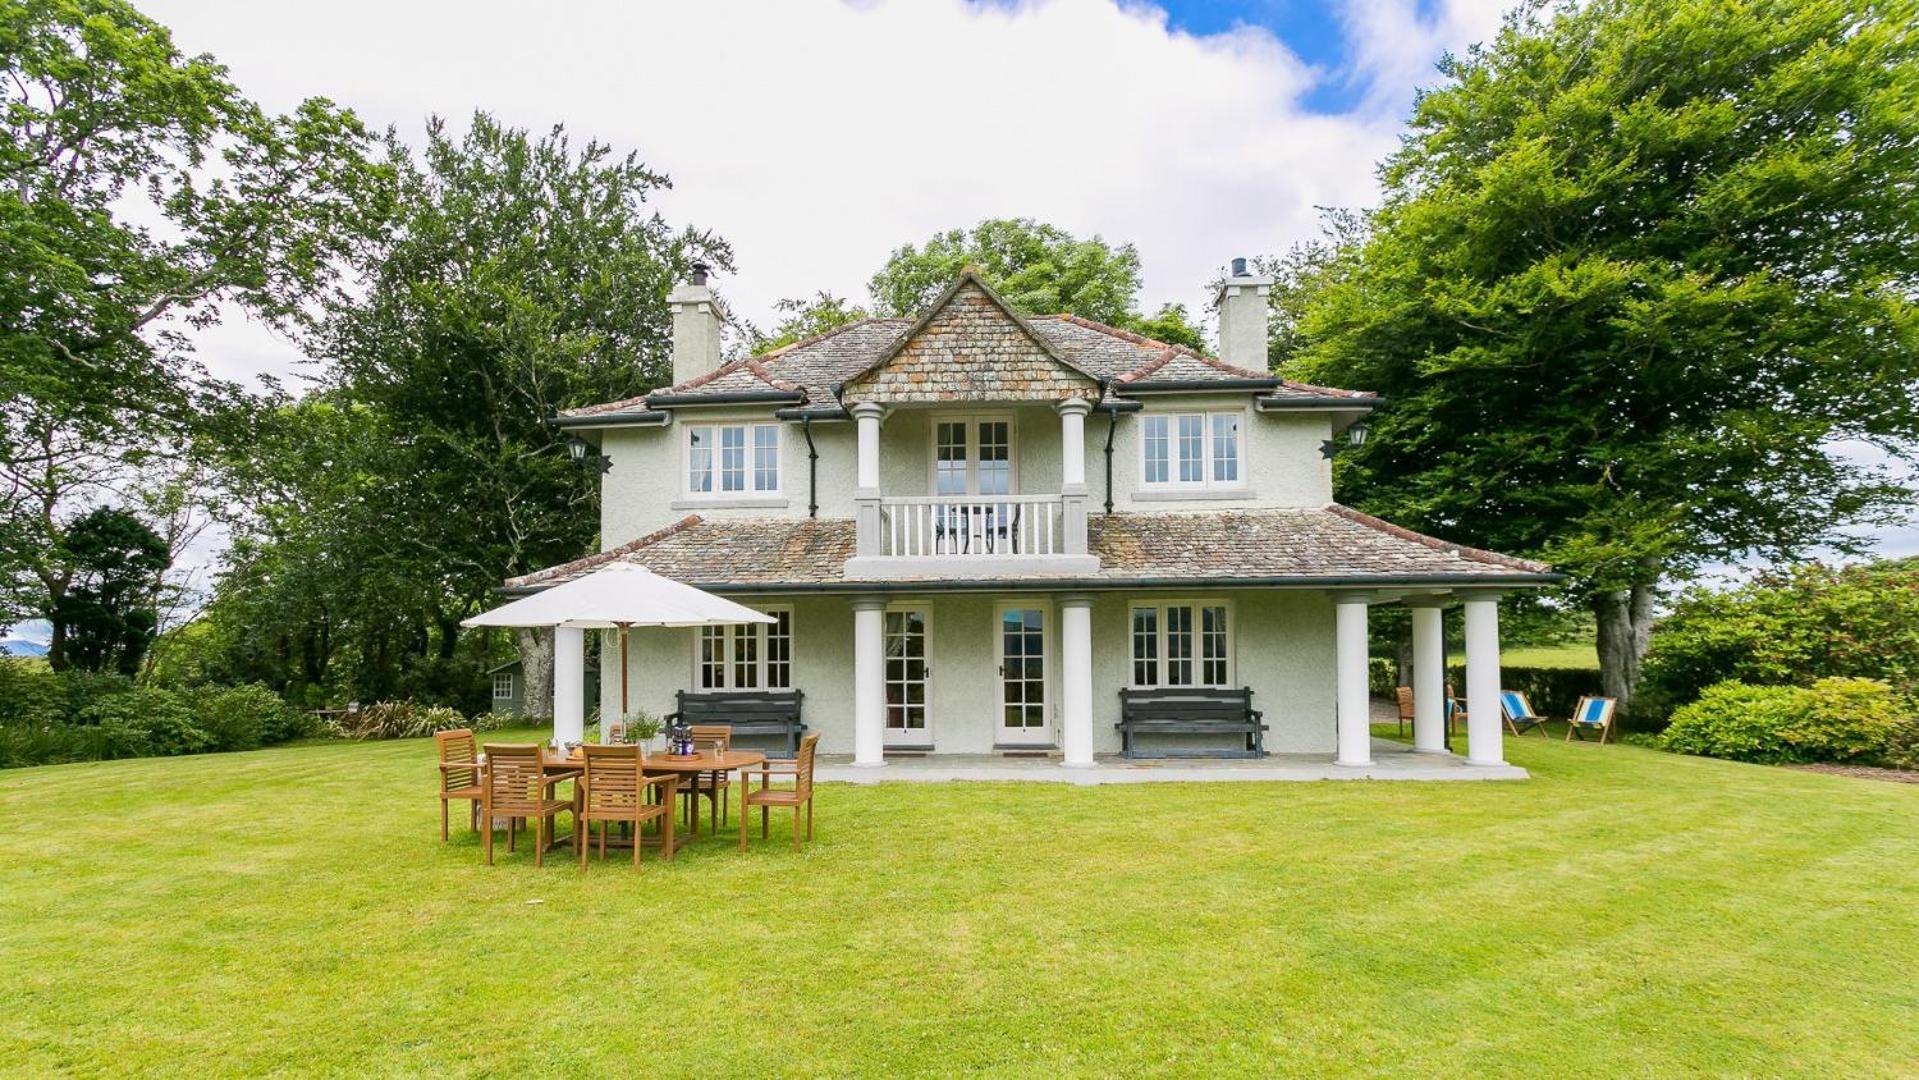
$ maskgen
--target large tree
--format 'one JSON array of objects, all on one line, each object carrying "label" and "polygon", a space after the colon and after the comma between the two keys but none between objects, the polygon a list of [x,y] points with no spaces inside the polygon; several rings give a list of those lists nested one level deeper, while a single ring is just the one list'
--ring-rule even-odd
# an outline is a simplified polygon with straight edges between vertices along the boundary
[{"label": "large tree", "polygon": [[287,323],[334,281],[341,259],[380,221],[384,170],[364,155],[370,137],[350,114],[313,99],[288,116],[270,116],[246,99],[210,57],[181,55],[166,30],[117,0],[0,0],[0,128],[0,451],[0,623],[29,613],[51,616],[58,636],[64,588],[74,569],[59,563],[66,529],[92,503],[115,501],[154,455],[190,452],[206,383],[187,349],[187,331],[213,322],[228,301],[272,322]]},{"label": "large tree", "polygon": [[165,540],[138,517],[122,509],[100,507],[80,517],[65,531],[63,557],[73,572],[55,613],[65,632],[51,644],[47,660],[57,671],[68,667],[88,671],[111,671],[130,676],[137,673],[158,629],[161,577],[173,559]]},{"label": "large tree", "polygon": [[[252,515],[217,592],[213,614],[233,625],[268,622],[282,611],[289,624],[251,644],[245,634],[222,634],[240,662],[280,670],[279,683],[337,687],[364,699],[404,693],[460,700],[487,653],[464,646],[459,620],[491,602],[502,578],[582,555],[595,544],[597,477],[571,462],[548,418],[565,408],[634,395],[670,378],[670,328],[665,296],[697,260],[728,265],[727,245],[707,233],[671,228],[645,204],[668,179],[597,142],[573,146],[560,128],[533,136],[479,113],[461,133],[434,119],[418,154],[394,139],[389,150],[398,188],[393,229],[363,254],[353,286],[328,302],[305,346],[318,362],[323,391],[302,402],[281,402],[257,418]],[[545,643],[528,635],[522,649],[538,653]]]},{"label": "large tree", "polygon": [[1329,257],[1302,260],[1306,297],[1287,289],[1292,354],[1278,358],[1291,375],[1385,393],[1373,440],[1342,464],[1341,491],[1367,509],[1452,538],[1553,560],[1596,613],[1605,689],[1628,698],[1647,642],[1656,590],[1717,560],[1796,557],[1818,545],[1848,543],[1842,528],[1902,507],[1907,494],[1857,458],[1831,452],[1844,439],[1906,455],[1919,418],[1919,23],[1910,4],[1885,0],[1595,0],[1516,12],[1493,43],[1444,63],[1447,84],[1419,99],[1403,147],[1384,164],[1385,203]]},{"label": "large tree", "polygon": [[1030,314],[1070,313],[1110,325],[1152,334],[1170,342],[1198,347],[1202,337],[1180,305],[1166,305],[1150,318],[1139,315],[1140,259],[1132,243],[1115,246],[1098,236],[1083,240],[1060,228],[1028,218],[988,219],[968,229],[953,229],[933,235],[920,245],[906,244],[897,249],[868,283],[874,309],[879,315],[917,316],[968,266],[978,270],[1015,308]]}]

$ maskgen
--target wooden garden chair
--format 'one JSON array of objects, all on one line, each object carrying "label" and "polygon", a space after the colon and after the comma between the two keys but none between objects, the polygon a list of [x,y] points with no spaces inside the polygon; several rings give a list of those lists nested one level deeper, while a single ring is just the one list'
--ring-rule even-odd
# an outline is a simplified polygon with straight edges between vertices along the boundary
[{"label": "wooden garden chair", "polygon": [[1502,715],[1507,727],[1516,738],[1526,731],[1538,727],[1542,736],[1546,738],[1546,719],[1535,712],[1523,692],[1502,689],[1500,697]]},{"label": "wooden garden chair", "polygon": [[[645,776],[643,756],[639,747],[630,745],[587,745],[582,748],[584,769],[579,788],[574,834],[582,871],[586,869],[593,822],[599,822],[599,855],[604,861],[608,826],[615,822],[632,825],[633,869],[639,868],[643,846],[642,825],[649,820],[660,820],[664,859],[672,860],[675,846],[675,809],[678,774]],[[649,787],[658,789],[660,798],[649,802],[647,797]]]},{"label": "wooden garden chair", "polygon": [[[535,744],[489,744],[484,747],[486,760],[483,776],[482,816],[485,820],[484,843],[486,864],[493,865],[493,824],[497,816],[508,817],[508,851],[514,851],[516,822],[523,819],[536,821],[536,866],[543,866],[543,854],[553,833],[557,814],[573,808],[573,801],[552,798],[552,787],[579,774],[572,772],[547,775],[542,764],[542,748]],[[580,842],[577,820],[574,826],[574,842]]]},{"label": "wooden garden chair", "polygon": [[1414,722],[1415,716],[1414,694],[1412,688],[1404,686],[1396,687],[1396,693],[1398,712],[1398,733],[1403,736],[1407,725]]},{"label": "wooden garden chair", "polygon": [[[748,810],[757,805],[762,809],[762,839],[767,838],[769,830],[769,809],[776,806],[793,808],[793,844],[796,851],[801,847],[800,812],[803,805],[806,813],[806,839],[812,839],[812,820],[813,778],[815,751],[821,733],[813,732],[804,737],[793,761],[772,761],[741,771],[742,814],[739,850],[747,851]],[[774,788],[769,785],[774,776],[792,776],[795,785],[790,788]],[[751,782],[756,773],[760,778],[760,788],[754,791]]]},{"label": "wooden garden chair", "polygon": [[1457,694],[1453,685],[1449,683],[1445,687],[1445,696],[1444,713],[1448,746],[1458,726],[1468,722],[1468,714]]},{"label": "wooden garden chair", "polygon": [[1583,741],[1585,737],[1581,730],[1599,730],[1599,744],[1604,745],[1611,731],[1617,700],[1607,697],[1588,696],[1580,698],[1570,719],[1566,741],[1571,741],[1576,737]]},{"label": "wooden garden chair", "polygon": [[[685,792],[689,799],[703,795],[708,798],[712,808],[712,831],[715,835],[728,814],[728,800],[731,784],[731,774],[723,769],[701,775],[699,784]],[[712,749],[720,753],[730,750],[731,726],[725,724],[689,725],[689,731],[697,749]]]},{"label": "wooden garden chair", "polygon": [[440,778],[439,798],[442,838],[443,842],[449,840],[449,820],[448,805],[451,801],[464,800],[469,801],[469,826],[477,832],[480,806],[483,800],[482,769],[476,757],[475,733],[469,729],[453,729],[437,732],[435,736]]}]

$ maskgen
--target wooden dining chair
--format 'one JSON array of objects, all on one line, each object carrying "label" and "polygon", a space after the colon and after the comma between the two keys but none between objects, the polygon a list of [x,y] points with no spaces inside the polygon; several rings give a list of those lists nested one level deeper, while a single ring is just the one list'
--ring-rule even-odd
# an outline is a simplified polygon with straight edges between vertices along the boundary
[{"label": "wooden dining chair", "polygon": [[[634,870],[639,868],[643,846],[642,827],[646,821],[660,820],[664,859],[672,860],[675,846],[675,809],[678,774],[645,775],[641,748],[631,745],[583,746],[584,771],[579,788],[575,835],[582,871],[586,870],[592,823],[599,822],[599,856],[604,861],[608,826],[615,822],[632,824]],[[648,788],[658,789],[659,799],[648,801]]]},{"label": "wooden dining chair", "polygon": [[1408,724],[1412,723],[1415,717],[1414,702],[1414,695],[1411,687],[1399,686],[1396,690],[1398,717],[1398,734],[1403,735]]},{"label": "wooden dining chair", "polygon": [[[699,782],[684,792],[689,800],[705,794],[712,807],[712,831],[715,835],[727,816],[731,779],[730,771],[716,770],[700,775]],[[689,731],[697,750],[712,749],[722,753],[731,749],[731,726],[726,724],[696,725],[689,725]]]},{"label": "wooden dining chair", "polygon": [[[813,777],[815,752],[820,733],[815,731],[805,736],[793,761],[770,761],[741,771],[742,809],[740,850],[747,850],[748,809],[756,805],[762,809],[762,838],[767,838],[769,830],[768,819],[770,808],[790,806],[794,811],[793,844],[796,851],[801,848],[800,811],[804,806],[806,815],[806,839],[812,839],[813,795]],[[794,786],[790,788],[772,788],[771,781],[775,776],[793,778]],[[754,791],[750,782],[755,774],[760,777],[760,788]]]},{"label": "wooden dining chair", "polygon": [[[573,801],[552,798],[553,786],[578,775],[571,772],[548,776],[543,768],[541,747],[536,744],[487,744],[484,748],[486,759],[482,782],[485,856],[488,865],[493,865],[494,821],[500,815],[508,818],[508,851],[514,851],[516,822],[522,819],[536,821],[536,866],[543,866],[543,854],[555,828],[556,814],[573,808]],[[574,825],[574,842],[580,843],[578,821]]]},{"label": "wooden dining chair", "polygon": [[439,795],[442,842],[449,840],[449,821],[448,804],[452,801],[467,800],[469,804],[469,826],[477,832],[479,811],[483,796],[481,783],[482,771],[476,756],[475,733],[469,729],[452,729],[435,733],[440,779]]}]

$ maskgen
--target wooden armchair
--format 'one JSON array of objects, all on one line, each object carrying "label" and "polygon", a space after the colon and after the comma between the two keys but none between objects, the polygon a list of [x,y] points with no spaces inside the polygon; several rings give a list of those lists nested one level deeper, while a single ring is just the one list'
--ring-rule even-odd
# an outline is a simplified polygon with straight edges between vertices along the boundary
[{"label": "wooden armchair", "polygon": [[[608,825],[617,822],[632,824],[633,867],[638,870],[644,845],[641,833],[642,824],[650,820],[660,820],[664,858],[672,860],[675,846],[675,799],[678,782],[677,774],[645,776],[643,757],[638,747],[629,745],[608,746],[588,745],[583,747],[584,771],[579,788],[575,835],[582,871],[586,868],[592,822],[599,822],[599,855],[604,861]],[[656,801],[647,800],[647,788],[658,788],[661,797]]]},{"label": "wooden armchair", "polygon": [[[543,768],[541,747],[535,744],[489,744],[484,747],[487,760],[483,774],[482,816],[485,820],[484,843],[486,864],[493,865],[493,822],[497,816],[508,816],[508,851],[514,851],[516,822],[522,819],[536,820],[536,866],[543,866],[543,853],[554,832],[556,814],[573,808],[573,801],[552,798],[552,787],[578,775],[572,771],[548,776]],[[577,820],[574,827],[576,845],[579,841]]]},{"label": "wooden armchair", "polygon": [[439,800],[442,838],[443,842],[449,839],[449,801],[465,800],[469,802],[469,826],[477,832],[480,806],[483,799],[482,770],[476,756],[475,732],[468,729],[455,729],[437,732],[435,736],[440,778]]},{"label": "wooden armchair", "polygon": [[1405,686],[1398,686],[1396,692],[1398,719],[1398,734],[1403,735],[1408,724],[1413,723],[1415,716],[1413,688]]},{"label": "wooden armchair", "polygon": [[[705,795],[712,807],[712,831],[716,836],[719,826],[723,823],[728,810],[727,796],[731,786],[731,774],[723,769],[701,774],[699,781],[683,792],[689,800]],[[697,750],[712,749],[722,753],[731,749],[732,727],[726,724],[691,724],[688,729]]]},{"label": "wooden armchair", "polygon": [[[812,839],[812,822],[813,776],[815,753],[821,733],[816,732],[805,735],[794,761],[772,761],[741,771],[742,809],[740,848],[743,853],[747,848],[748,809],[756,805],[762,809],[762,838],[767,838],[769,809],[774,806],[791,807],[794,813],[793,844],[796,851],[801,848],[800,811],[803,805],[806,813],[806,839]],[[795,785],[789,789],[770,787],[773,776],[792,776]],[[760,776],[760,788],[754,791],[751,782],[755,775]]]}]

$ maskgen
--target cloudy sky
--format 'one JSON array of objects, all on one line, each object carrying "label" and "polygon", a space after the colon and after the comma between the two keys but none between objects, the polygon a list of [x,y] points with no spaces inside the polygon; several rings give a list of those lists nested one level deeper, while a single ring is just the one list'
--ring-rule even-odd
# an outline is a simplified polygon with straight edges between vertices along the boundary
[{"label": "cloudy sky", "polygon": [[[224,61],[242,89],[277,111],[323,94],[415,139],[430,113],[461,121],[477,108],[536,131],[562,121],[571,133],[635,152],[677,185],[660,203],[670,222],[712,228],[736,245],[738,271],[721,282],[739,313],[766,326],[775,301],[825,289],[864,300],[866,280],[897,245],[990,216],[1029,216],[1140,248],[1148,310],[1167,300],[1203,305],[1203,283],[1232,256],[1278,251],[1315,230],[1316,206],[1366,204],[1375,198],[1374,163],[1391,148],[1416,86],[1433,83],[1436,58],[1492,34],[1500,15],[1496,0],[1197,0],[1159,5],[1101,0],[817,0],[527,3],[340,0],[307,4],[245,0],[145,0],[143,10],[172,28],[180,47]],[[217,373],[233,377],[288,369],[292,353],[262,330],[234,324],[206,336],[201,355]]]}]

